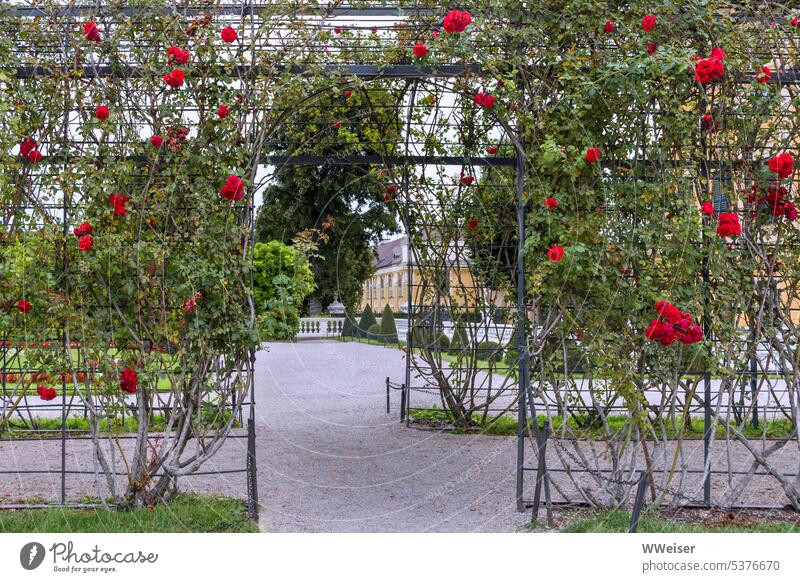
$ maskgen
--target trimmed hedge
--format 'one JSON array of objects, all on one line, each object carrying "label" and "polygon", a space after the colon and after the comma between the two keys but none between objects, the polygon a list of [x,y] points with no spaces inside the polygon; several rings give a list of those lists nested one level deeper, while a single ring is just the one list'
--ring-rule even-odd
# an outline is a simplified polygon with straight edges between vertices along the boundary
[{"label": "trimmed hedge", "polygon": [[380,333],[384,342],[396,344],[399,343],[397,329],[393,313],[390,307],[386,305],[383,311],[380,326]]},{"label": "trimmed hedge", "polygon": [[356,337],[366,338],[370,327],[377,324],[377,321],[373,312],[369,304],[367,304],[361,316],[356,333]]}]

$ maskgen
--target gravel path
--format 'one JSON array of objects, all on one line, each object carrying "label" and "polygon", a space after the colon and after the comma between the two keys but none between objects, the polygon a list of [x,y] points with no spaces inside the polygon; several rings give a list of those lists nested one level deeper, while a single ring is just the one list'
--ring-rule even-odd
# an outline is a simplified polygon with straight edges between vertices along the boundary
[{"label": "gravel path", "polygon": [[259,483],[262,505],[262,528],[269,531],[387,531],[410,532],[435,531],[513,531],[526,522],[526,515],[515,512],[514,491],[515,439],[504,437],[454,435],[408,429],[398,422],[399,393],[392,394],[392,415],[385,414],[385,377],[398,382],[404,378],[405,364],[402,352],[366,344],[333,342],[274,344],[258,359]]}]

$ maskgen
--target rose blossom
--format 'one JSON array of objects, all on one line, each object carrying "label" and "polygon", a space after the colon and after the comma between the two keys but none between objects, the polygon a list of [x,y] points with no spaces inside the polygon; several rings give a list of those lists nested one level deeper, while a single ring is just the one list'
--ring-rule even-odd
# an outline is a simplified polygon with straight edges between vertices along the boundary
[{"label": "rose blossom", "polygon": [[230,175],[220,190],[220,195],[224,198],[235,201],[242,199],[244,192],[245,185],[239,177],[232,175]]},{"label": "rose blossom", "polygon": [[562,260],[564,256],[564,248],[558,245],[553,245],[547,252],[548,259],[554,262],[558,262]]}]

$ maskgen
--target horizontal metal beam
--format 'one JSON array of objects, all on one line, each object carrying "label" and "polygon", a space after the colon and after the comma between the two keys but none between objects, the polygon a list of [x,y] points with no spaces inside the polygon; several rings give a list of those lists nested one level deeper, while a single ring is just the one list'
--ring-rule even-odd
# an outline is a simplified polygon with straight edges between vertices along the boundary
[{"label": "horizontal metal beam", "polygon": [[[321,67],[326,74],[372,79],[420,79],[468,75],[483,76],[482,68],[476,64],[429,66],[407,65],[370,65],[348,64],[329,64]],[[107,77],[124,78],[134,78],[143,76],[142,68],[138,67],[113,67],[105,65],[94,67],[79,67],[53,68],[41,66],[25,66],[17,68],[16,74],[17,78],[34,78],[42,76],[49,76],[55,73],[67,73],[71,76],[78,76],[84,78],[103,78]],[[287,72],[298,75],[309,75],[321,70],[316,67],[308,67],[300,65],[265,67],[239,65],[235,69],[237,75],[242,77],[278,75]]]},{"label": "horizontal metal beam", "polygon": [[[96,5],[82,5],[55,9],[31,7],[7,7],[1,10],[8,15],[20,17],[42,17],[46,16],[77,17],[95,16],[99,17],[124,15],[129,17],[142,14],[153,13],[153,9],[124,6],[112,10],[104,6],[98,10]],[[312,7],[292,12],[293,15],[328,16],[356,16],[375,17],[386,16],[399,17],[408,15],[423,16],[442,16],[442,10],[424,7],[376,6],[360,7],[346,5],[332,8]],[[239,4],[229,4],[220,6],[175,8],[175,9],[164,8],[160,12],[166,14],[175,14],[187,16],[195,16],[210,12],[216,15],[249,17],[251,8],[246,1]],[[252,10],[257,18],[260,11],[274,7],[274,5],[253,3]]]},{"label": "horizontal metal beam", "polygon": [[278,165],[401,165],[405,164],[418,165],[457,165],[480,166],[515,166],[516,158],[498,157],[444,156],[420,156],[416,155],[402,156],[382,156],[373,154],[371,155],[354,155],[348,156],[326,155],[270,155],[262,156],[260,161],[265,164]]},{"label": "horizontal metal beam", "polygon": [[[372,165],[451,165],[508,167],[515,165],[515,158],[501,157],[459,156],[455,155],[445,156],[403,155],[391,156],[384,156],[377,154],[332,155],[304,155],[267,154],[260,156],[259,163],[263,165],[318,165],[348,166],[361,165],[365,166]],[[45,156],[39,163],[44,165],[49,163],[58,165],[81,159],[81,156],[66,156],[55,153],[49,156]],[[114,157],[118,161],[131,161],[143,164],[152,163],[153,159],[146,156]]]}]

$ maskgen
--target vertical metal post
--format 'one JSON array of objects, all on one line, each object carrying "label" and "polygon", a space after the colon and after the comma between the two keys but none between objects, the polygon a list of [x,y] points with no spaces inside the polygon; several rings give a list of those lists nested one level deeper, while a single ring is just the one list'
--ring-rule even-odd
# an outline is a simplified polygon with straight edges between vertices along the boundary
[{"label": "vertical metal post", "polygon": [[[703,333],[708,361],[710,361],[712,353],[710,336],[711,332],[708,293],[710,284],[709,261],[709,244],[703,228],[702,235],[703,256],[702,263],[703,291]],[[703,401],[704,417],[703,450],[704,467],[710,466],[711,418],[711,377],[706,364],[703,375],[704,397]],[[707,160],[707,145],[705,131],[700,127],[700,138],[701,152],[700,169],[702,193],[698,191],[698,195],[704,195],[708,192],[709,176]],[[711,501],[711,473],[710,468],[703,485],[704,497],[704,503],[708,505]],[[701,114],[705,112],[707,105],[704,92],[700,99],[699,105]]]},{"label": "vertical metal post", "polygon": [[390,415],[390,378],[386,377],[385,385],[386,387],[386,413]]},{"label": "vertical metal post", "polygon": [[406,419],[406,408],[407,392],[407,388],[406,384],[402,384],[401,393],[400,416],[401,423]]},{"label": "vertical metal post", "polygon": [[[518,413],[516,475],[516,499],[517,511],[521,512],[525,510],[525,506],[523,498],[524,488],[524,471],[527,419],[527,400],[530,383],[529,366],[529,358],[526,331],[527,310],[526,305],[527,297],[525,281],[525,267],[523,255],[524,248],[526,215],[525,210],[525,182],[526,166],[523,152],[517,148],[516,155],[516,169],[517,221],[517,282],[517,339],[519,390],[518,403]],[[535,416],[531,419],[538,434],[538,420]],[[537,481],[541,477],[537,474]]]},{"label": "vertical metal post", "polygon": [[647,481],[645,472],[643,470],[640,475],[633,507],[628,533],[635,533],[637,532],[641,511],[644,504],[645,493],[647,486]]},{"label": "vertical metal post", "polygon": [[757,356],[757,351],[758,347],[754,337],[753,338],[751,348],[753,352],[750,358],[749,364],[750,372],[750,388],[753,401],[752,404],[753,409],[752,414],[752,426],[755,430],[759,428],[759,424],[757,390],[757,379],[756,379],[758,367]]},{"label": "vertical metal post", "polygon": [[[406,395],[405,409],[407,413],[410,399],[411,375],[411,360],[413,356],[413,297],[412,238],[409,187],[409,174],[407,164],[404,164],[403,171],[404,214],[407,242],[406,248],[407,270],[406,292],[407,300],[407,310],[406,317],[407,321],[406,342],[406,362],[405,379]],[[410,151],[410,127],[416,96],[417,84],[412,85],[407,113],[405,142],[404,147],[405,155],[408,156]]]}]

